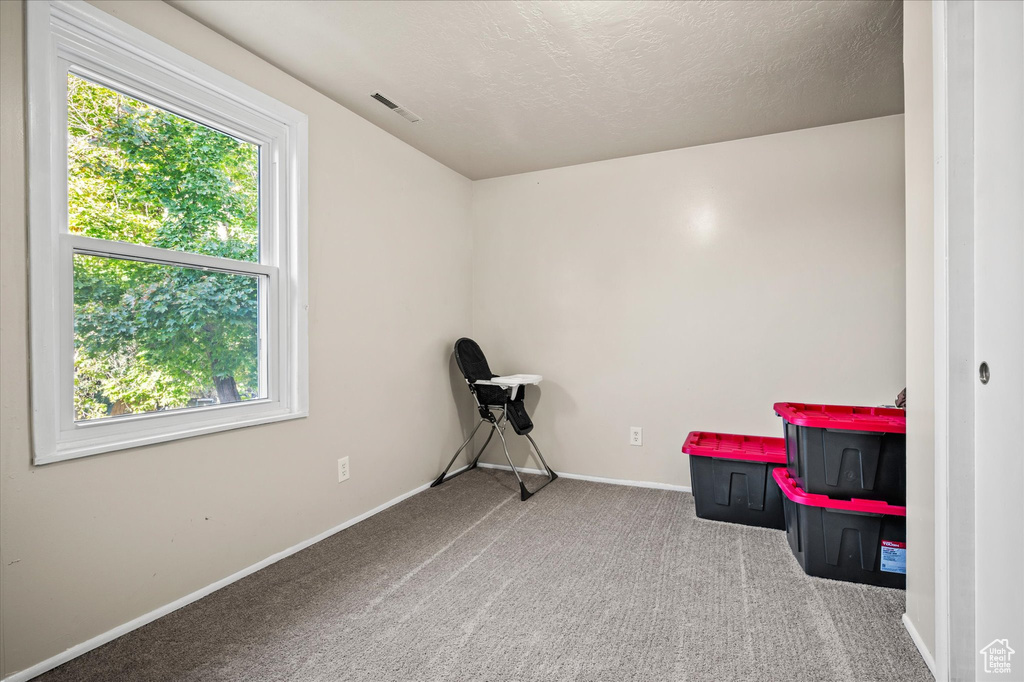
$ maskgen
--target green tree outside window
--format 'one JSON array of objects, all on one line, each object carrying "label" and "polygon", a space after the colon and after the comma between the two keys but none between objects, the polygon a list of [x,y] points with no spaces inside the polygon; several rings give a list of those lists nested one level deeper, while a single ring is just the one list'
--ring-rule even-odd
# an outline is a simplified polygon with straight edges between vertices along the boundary
[{"label": "green tree outside window", "polygon": [[[78,420],[259,398],[259,277],[82,254],[74,259],[75,366],[75,415]],[[259,259],[259,147],[73,75],[68,77],[68,217],[73,234],[252,262]]]}]

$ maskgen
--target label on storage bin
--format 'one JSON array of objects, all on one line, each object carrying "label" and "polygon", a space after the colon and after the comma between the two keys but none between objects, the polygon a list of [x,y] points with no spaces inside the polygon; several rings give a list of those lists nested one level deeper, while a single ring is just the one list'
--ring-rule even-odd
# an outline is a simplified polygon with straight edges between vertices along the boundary
[{"label": "label on storage bin", "polygon": [[885,540],[881,540],[881,556],[880,567],[881,571],[902,574],[906,574],[906,543]]}]

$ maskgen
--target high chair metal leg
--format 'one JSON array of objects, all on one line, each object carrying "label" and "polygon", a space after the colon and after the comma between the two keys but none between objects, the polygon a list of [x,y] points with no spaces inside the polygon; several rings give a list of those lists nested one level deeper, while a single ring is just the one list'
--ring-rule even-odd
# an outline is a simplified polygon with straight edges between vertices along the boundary
[{"label": "high chair metal leg", "polygon": [[480,450],[468,468],[469,469],[473,469],[477,467],[479,460],[493,437],[495,428],[492,425],[492,429]]},{"label": "high chair metal leg", "polygon": [[525,434],[529,440],[537,454],[540,461],[544,468],[548,473],[549,479],[554,480],[558,475],[548,466],[538,446],[530,434]]},{"label": "high chair metal leg", "polygon": [[493,426],[493,422],[488,422],[487,420],[481,419],[470,435],[456,452],[439,477],[432,483],[430,487],[435,487],[450,479],[475,467],[480,456],[490,441],[491,436],[493,436],[493,427],[492,434],[488,438],[480,452],[474,460],[471,466],[456,473],[446,479],[445,477],[450,468],[457,458],[472,440],[481,426],[485,423],[489,423]]},{"label": "high chair metal leg", "polygon": [[502,428],[495,428],[502,442],[503,449],[507,460],[520,486],[521,497],[521,501],[525,501],[539,491],[558,478],[554,471],[549,468],[543,458],[538,447],[529,434],[523,434],[528,437],[539,457],[548,474],[548,481],[543,484],[532,492],[527,489],[507,450],[507,444],[503,436]]}]

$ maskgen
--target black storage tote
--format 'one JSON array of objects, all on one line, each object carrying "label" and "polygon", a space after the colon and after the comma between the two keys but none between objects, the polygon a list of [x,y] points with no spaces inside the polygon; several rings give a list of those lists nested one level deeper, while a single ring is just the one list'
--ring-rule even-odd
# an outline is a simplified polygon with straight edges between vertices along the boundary
[{"label": "black storage tote", "polygon": [[891,408],[775,403],[774,410],[784,421],[784,433],[789,474],[806,493],[826,495],[836,499],[872,499],[899,505],[905,504],[906,471],[906,419],[904,409]]},{"label": "black storage tote", "polygon": [[699,432],[690,432],[681,451],[689,455],[692,486],[697,516],[701,518],[784,530],[785,522],[779,489],[772,477],[772,470],[786,465],[785,445],[783,439],[778,438]]},{"label": "black storage tote", "polygon": [[875,500],[836,500],[823,495],[810,494],[801,489],[785,468],[780,467],[772,473],[783,495],[787,536],[792,552],[805,572],[814,576],[902,589],[906,588],[906,508]]}]

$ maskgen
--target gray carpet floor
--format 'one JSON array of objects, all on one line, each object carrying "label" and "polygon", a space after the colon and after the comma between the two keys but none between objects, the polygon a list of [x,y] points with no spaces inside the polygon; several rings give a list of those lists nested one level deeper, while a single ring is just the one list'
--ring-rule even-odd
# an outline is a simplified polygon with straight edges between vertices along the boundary
[{"label": "gray carpet floor", "polygon": [[322,542],[41,676],[40,681],[372,681],[566,680],[601,681],[927,681],[932,679],[901,623],[904,592],[807,577],[791,556],[783,532],[696,519],[690,494],[560,479],[525,503],[520,501],[512,475],[496,470],[476,470],[409,499]]}]

